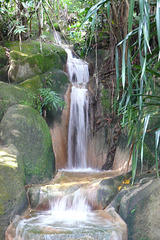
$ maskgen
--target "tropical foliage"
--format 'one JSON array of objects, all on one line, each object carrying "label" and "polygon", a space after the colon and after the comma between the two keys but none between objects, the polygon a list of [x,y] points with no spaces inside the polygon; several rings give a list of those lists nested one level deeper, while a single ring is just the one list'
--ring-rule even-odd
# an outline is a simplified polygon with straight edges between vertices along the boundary
[{"label": "tropical foliage", "polygon": [[[99,11],[105,11],[110,34],[109,36],[110,42],[113,46],[118,45],[114,48],[115,54],[116,76],[116,90],[114,103],[114,107],[121,119],[121,126],[128,129],[128,144],[131,148],[132,162],[132,181],[134,182],[137,166],[138,159],[140,159],[141,165],[141,172],[143,168],[143,152],[145,135],[154,132],[155,134],[155,158],[157,173],[158,175],[158,160],[160,144],[159,145],[160,131],[160,98],[158,94],[157,87],[159,88],[160,68],[160,0],[155,0],[151,1],[143,0],[138,1],[132,0],[130,2],[126,0],[121,2],[117,1],[101,0],[91,7],[86,16],[84,22],[89,21],[90,17],[92,17],[92,29],[91,33],[94,33]],[[110,47],[112,58],[111,63],[114,68],[113,56],[114,58],[113,48]]]},{"label": "tropical foliage", "polygon": [[[131,144],[132,158],[132,168],[133,182],[135,176],[138,158],[140,154],[141,166],[141,172],[143,168],[143,151],[145,135],[154,132],[155,134],[155,156],[157,172],[158,175],[158,155],[160,131],[160,97],[156,89],[159,88],[160,68],[160,1],[149,1],[145,0],[139,1],[139,13],[134,13],[134,4],[136,1],[132,0],[130,6],[130,16],[134,16],[134,18],[129,17],[128,33],[124,39],[119,43],[116,49],[116,64],[117,86],[117,98],[119,103],[118,112],[122,117],[122,126],[128,128],[129,140],[129,144]],[[118,50],[119,46],[122,46],[122,68],[120,73],[119,65]],[[139,22],[136,25],[134,21]]]},{"label": "tropical foliage", "polygon": [[55,92],[49,88],[42,88],[38,91],[40,91],[41,109],[41,114],[43,114],[43,110],[45,109],[46,111],[57,110],[59,107],[59,109],[63,109],[65,107],[65,103],[60,96],[60,95]]}]

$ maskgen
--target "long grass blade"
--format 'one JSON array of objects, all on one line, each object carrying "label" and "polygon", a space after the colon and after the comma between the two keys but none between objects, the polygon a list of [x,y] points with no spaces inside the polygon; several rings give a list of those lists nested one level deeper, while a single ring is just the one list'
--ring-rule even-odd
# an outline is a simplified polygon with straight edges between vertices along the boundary
[{"label": "long grass blade", "polygon": [[129,14],[128,25],[128,32],[130,32],[132,30],[133,18],[134,6],[135,0],[130,0]]},{"label": "long grass blade", "polygon": [[143,169],[143,152],[144,140],[145,136],[149,121],[150,117],[150,114],[149,114],[145,117],[144,122],[144,124],[142,136],[141,152],[141,173]]},{"label": "long grass blade", "polygon": [[125,74],[126,70],[125,61],[125,57],[126,45],[126,41],[124,41],[123,46],[122,60],[122,85],[124,90],[125,86]]},{"label": "long grass blade", "polygon": [[96,4],[92,7],[90,8],[87,14],[82,23],[83,24],[93,15],[95,11],[98,11],[100,7],[104,5],[106,3],[110,1],[108,0],[102,0]]},{"label": "long grass blade", "polygon": [[159,53],[158,60],[160,60],[160,0],[157,0],[157,4],[156,15],[156,19],[157,33],[158,41],[159,49]]},{"label": "long grass blade", "polygon": [[155,133],[155,151],[156,165],[157,176],[159,176],[158,167],[158,150],[160,135],[160,127]]}]

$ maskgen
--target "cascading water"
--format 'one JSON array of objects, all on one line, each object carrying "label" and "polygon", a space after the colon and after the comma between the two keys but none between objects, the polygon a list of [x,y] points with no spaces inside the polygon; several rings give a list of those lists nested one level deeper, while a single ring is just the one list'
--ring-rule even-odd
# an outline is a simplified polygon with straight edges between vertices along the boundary
[{"label": "cascading water", "polygon": [[69,48],[65,48],[68,54],[67,67],[68,73],[71,81],[73,85],[71,91],[70,117],[69,121],[68,142],[68,169],[77,168],[83,169],[87,168],[87,162],[86,160],[88,136],[89,125],[88,116],[88,109],[89,103],[86,84],[89,80],[89,75],[88,64],[80,59],[74,58],[71,51]]},{"label": "cascading water", "polygon": [[[20,220],[16,228],[16,236],[13,240],[72,240],[78,240],[82,239],[89,240],[89,239],[96,240],[122,240],[121,236],[118,233],[121,229],[118,224],[114,221],[109,219],[103,215],[102,211],[91,211],[91,210],[86,200],[79,190],[77,190],[74,195],[67,195],[61,199],[55,202],[51,203],[51,209],[48,211],[34,212],[30,215]],[[16,223],[13,224],[16,225]]]}]

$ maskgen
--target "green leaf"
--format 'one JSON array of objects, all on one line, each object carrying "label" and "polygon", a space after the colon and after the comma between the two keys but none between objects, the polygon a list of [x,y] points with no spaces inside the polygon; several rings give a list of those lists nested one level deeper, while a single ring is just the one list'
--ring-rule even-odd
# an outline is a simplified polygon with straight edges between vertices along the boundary
[{"label": "green leaf", "polygon": [[144,122],[143,131],[142,135],[142,139],[141,152],[141,173],[143,169],[143,150],[144,140],[145,136],[149,121],[150,117],[150,114],[149,114],[145,117]]},{"label": "green leaf", "polygon": [[135,0],[130,0],[129,14],[128,27],[128,32],[130,32],[132,28],[133,21],[133,17],[134,7]]},{"label": "green leaf", "polygon": [[159,176],[158,167],[158,150],[160,135],[160,127],[155,133],[155,152],[156,164],[157,176]]},{"label": "green leaf", "polygon": [[97,12],[99,8],[105,4],[106,3],[110,1],[108,0],[102,0],[96,4],[92,7],[90,8],[87,14],[82,23],[83,25],[95,12],[96,11]]},{"label": "green leaf", "polygon": [[159,55],[158,60],[160,60],[160,0],[157,0],[156,16],[156,20],[157,32],[158,41],[159,49]]},{"label": "green leaf", "polygon": [[126,45],[126,41],[124,41],[123,46],[122,60],[122,85],[124,90],[125,86],[125,72],[126,68],[125,63],[125,57]]}]

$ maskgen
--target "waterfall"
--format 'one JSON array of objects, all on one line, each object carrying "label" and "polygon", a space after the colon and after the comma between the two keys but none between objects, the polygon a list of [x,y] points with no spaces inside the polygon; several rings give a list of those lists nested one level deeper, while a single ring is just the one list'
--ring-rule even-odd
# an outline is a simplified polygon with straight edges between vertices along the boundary
[{"label": "waterfall", "polygon": [[54,32],[54,36],[56,43],[64,48],[67,53],[67,63],[66,65],[69,78],[72,84],[71,90],[70,101],[70,115],[69,119],[68,140],[68,169],[87,169],[87,162],[86,158],[87,152],[88,134],[89,126],[89,119],[88,115],[89,103],[88,91],[86,86],[89,80],[89,74],[88,63],[76,57],[71,50],[68,45],[64,45],[58,32]]},{"label": "waterfall", "polygon": [[70,79],[73,85],[71,89],[71,93],[70,116],[69,122],[68,141],[68,166],[71,170],[71,168],[86,168],[87,166],[86,158],[87,148],[87,141],[89,125],[88,116],[88,109],[89,103],[86,84],[89,80],[89,76],[88,65],[85,61],[76,58],[72,56],[72,53],[70,49],[67,49],[68,57],[67,64],[67,68]]},{"label": "waterfall", "polygon": [[87,147],[88,125],[89,124],[88,117],[88,102],[87,89],[83,87],[81,88],[73,86],[71,91],[71,95],[70,116],[69,124],[68,139],[68,167],[71,168],[75,167],[76,168],[85,168],[87,167],[86,158]]},{"label": "waterfall", "polygon": [[89,127],[88,110],[89,106],[88,91],[86,85],[89,80],[89,76],[88,63],[74,56],[71,50],[67,45],[63,45],[59,34],[55,31],[54,36],[56,42],[64,48],[67,53],[67,70],[70,80],[72,84],[71,92],[70,115],[69,119],[68,142],[68,168],[71,169],[75,168],[86,169],[87,165],[86,157],[87,151],[88,133]]}]

